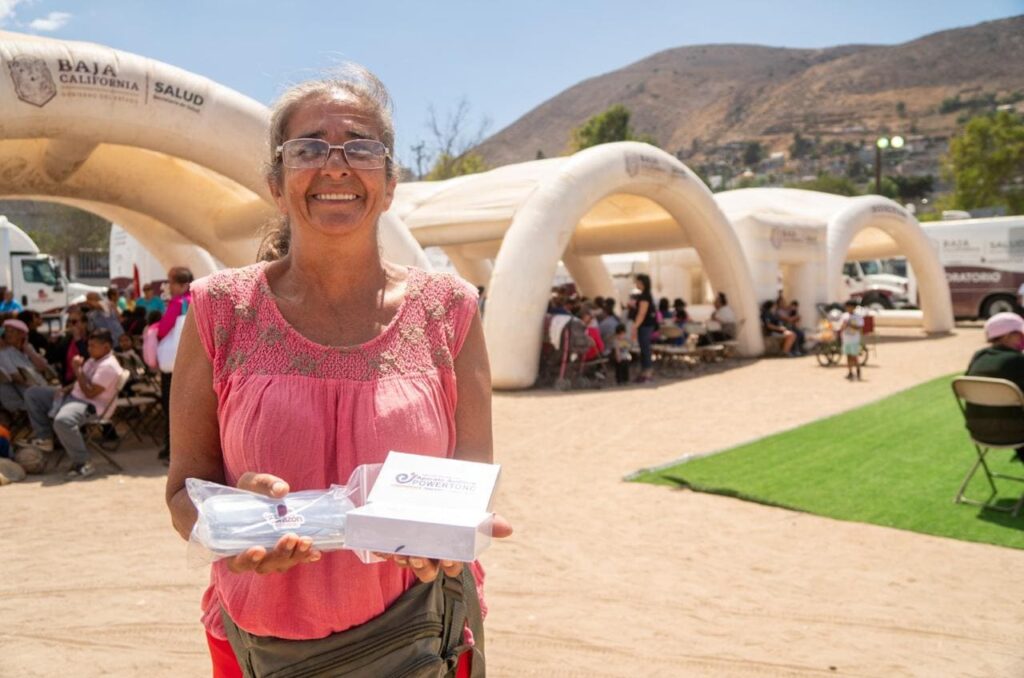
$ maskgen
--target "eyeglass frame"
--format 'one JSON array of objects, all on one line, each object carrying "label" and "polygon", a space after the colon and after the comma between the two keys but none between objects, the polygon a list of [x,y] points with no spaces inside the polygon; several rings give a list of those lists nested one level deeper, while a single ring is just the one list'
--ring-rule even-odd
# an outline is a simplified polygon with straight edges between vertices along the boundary
[{"label": "eyeglass frame", "polygon": [[[275,150],[276,157],[280,158],[283,166],[293,169],[321,169],[327,165],[333,150],[339,149],[347,165],[351,166],[345,147],[347,144],[361,141],[369,141],[377,143],[383,147],[384,151],[381,164],[375,167],[355,168],[353,169],[365,169],[367,170],[385,168],[388,161],[393,159],[387,146],[381,141],[374,139],[362,138],[350,139],[338,145],[331,144],[325,140],[312,137],[300,137],[286,140],[277,146]],[[314,141],[328,145],[328,151],[324,156],[324,160],[322,164],[318,166],[302,167],[295,167],[284,164],[283,153],[284,145],[294,141]]]}]

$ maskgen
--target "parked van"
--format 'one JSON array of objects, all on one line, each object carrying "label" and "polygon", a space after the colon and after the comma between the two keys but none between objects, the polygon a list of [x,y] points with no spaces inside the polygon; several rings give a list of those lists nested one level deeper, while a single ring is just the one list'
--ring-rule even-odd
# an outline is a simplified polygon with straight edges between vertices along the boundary
[{"label": "parked van", "polygon": [[61,269],[60,263],[52,256],[41,252],[32,239],[21,229],[12,223],[4,216],[0,215],[0,289],[12,289],[16,300],[26,309],[36,311],[44,315],[59,315],[64,308],[90,291],[105,292],[104,288],[69,282]]},{"label": "parked van", "polygon": [[857,300],[865,306],[877,310],[884,310],[907,307],[911,304],[908,293],[911,283],[907,276],[897,274],[888,260],[875,260],[850,261],[844,262],[843,275],[845,297]]},{"label": "parked van", "polygon": [[1024,216],[956,220],[921,224],[925,232],[933,243],[944,266],[952,297],[954,316],[965,319],[986,318],[999,312],[1016,310],[1017,291],[1024,280]]}]

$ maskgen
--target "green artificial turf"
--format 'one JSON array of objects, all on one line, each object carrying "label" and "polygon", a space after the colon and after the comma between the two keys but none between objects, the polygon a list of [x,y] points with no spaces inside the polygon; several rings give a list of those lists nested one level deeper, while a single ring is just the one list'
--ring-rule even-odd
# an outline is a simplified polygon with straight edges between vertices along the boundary
[{"label": "green artificial turf", "polygon": [[[965,473],[976,458],[950,387],[954,374],[921,385],[869,405],[720,453],[686,461],[668,468],[637,473],[632,480],[684,487],[798,510],[843,520],[863,522],[965,540],[1024,549],[1024,511],[1018,519],[1004,513],[952,501]],[[1011,460],[1012,450],[994,450],[986,457],[991,470],[1024,477],[1024,466]],[[997,479],[998,503],[1011,506],[1024,491],[1024,483]],[[967,497],[986,499],[990,492],[980,468],[968,489]]]}]

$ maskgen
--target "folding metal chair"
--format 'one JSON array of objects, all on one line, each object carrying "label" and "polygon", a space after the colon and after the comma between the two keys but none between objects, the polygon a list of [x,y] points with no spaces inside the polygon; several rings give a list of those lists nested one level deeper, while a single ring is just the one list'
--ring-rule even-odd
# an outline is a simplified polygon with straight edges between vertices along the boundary
[{"label": "folding metal chair", "polygon": [[[119,398],[115,397],[108,405],[104,412],[93,415],[86,419],[79,427],[89,449],[99,455],[112,467],[118,472],[122,472],[123,468],[108,454],[117,450],[120,445],[120,438],[111,444],[104,438],[106,427],[114,427],[116,433],[115,422],[113,418],[117,408]],[[126,370],[122,370],[117,383],[117,389],[115,393],[119,393],[125,386],[131,374]]]},{"label": "folding metal chair", "polygon": [[[990,449],[1016,449],[1024,446],[1024,394],[1015,383],[1002,379],[964,376],[953,380],[952,388],[977,454],[977,458],[962,482],[954,500],[955,503],[966,503],[981,506],[988,509],[1008,512],[1017,517],[1024,503],[1024,495],[1011,507],[995,505],[993,501],[998,493],[995,482],[996,478],[1024,482],[1024,477],[991,472],[985,458]],[[1016,442],[1005,442],[1005,438],[999,441],[986,439],[992,435],[978,429],[978,417],[972,418],[969,406],[1007,408],[1008,431],[1015,433]],[[967,486],[979,467],[983,469],[992,491],[988,499],[983,502],[965,497]]]}]

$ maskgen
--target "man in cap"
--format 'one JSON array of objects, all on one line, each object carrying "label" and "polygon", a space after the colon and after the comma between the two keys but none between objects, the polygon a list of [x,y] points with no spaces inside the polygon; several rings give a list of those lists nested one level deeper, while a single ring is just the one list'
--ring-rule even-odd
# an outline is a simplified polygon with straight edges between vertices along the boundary
[{"label": "man in cap", "polygon": [[[1024,391],[1024,331],[1024,319],[1012,312],[1004,312],[993,315],[986,322],[984,328],[989,345],[974,354],[967,369],[966,375],[1004,379],[1014,383]],[[975,432],[994,442],[1001,440],[1014,442],[1024,438],[1024,414],[1019,407],[988,407],[968,405],[968,414]],[[1024,448],[1018,448],[1016,452],[1018,460],[1024,461]]]},{"label": "man in cap", "polygon": [[4,372],[8,379],[0,386],[0,406],[10,412],[25,410],[24,393],[26,388],[36,385],[43,385],[47,382],[40,372],[46,369],[47,365],[44,359],[26,341],[30,328],[22,321],[15,319],[8,319],[3,322],[3,335],[0,341],[0,371]]}]

